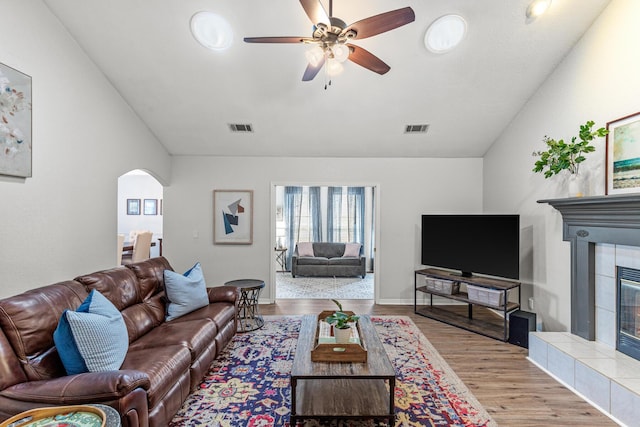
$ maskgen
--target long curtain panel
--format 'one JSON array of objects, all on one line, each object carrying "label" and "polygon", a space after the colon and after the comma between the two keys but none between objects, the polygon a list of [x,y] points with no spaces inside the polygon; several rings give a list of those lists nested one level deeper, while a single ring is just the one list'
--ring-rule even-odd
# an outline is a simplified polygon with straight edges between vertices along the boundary
[{"label": "long curtain panel", "polygon": [[327,240],[330,242],[340,242],[341,229],[342,203],[342,187],[328,187],[327,208]]},{"label": "long curtain panel", "polygon": [[372,187],[370,193],[371,199],[370,203],[371,209],[370,232],[369,257],[370,263],[369,268],[372,272],[375,267],[375,243],[376,235],[375,231],[376,211],[375,213],[376,200],[375,187]]},{"label": "long curtain panel", "polygon": [[347,203],[349,211],[349,231],[348,235],[350,240],[364,245],[364,236],[365,232],[364,228],[365,212],[365,187],[348,187],[347,192]]},{"label": "long curtain panel", "polygon": [[322,231],[322,221],[321,198],[321,188],[317,186],[314,187],[309,187],[309,208],[310,210],[309,214],[311,231],[312,242],[323,242]]},{"label": "long curtain panel", "polygon": [[287,251],[286,262],[286,269],[290,271],[291,265],[291,260],[296,243],[298,238],[297,234],[299,228],[300,218],[300,211],[302,195],[302,187],[294,186],[286,186],[284,189],[284,212],[286,224],[287,240],[287,247],[290,249]]}]

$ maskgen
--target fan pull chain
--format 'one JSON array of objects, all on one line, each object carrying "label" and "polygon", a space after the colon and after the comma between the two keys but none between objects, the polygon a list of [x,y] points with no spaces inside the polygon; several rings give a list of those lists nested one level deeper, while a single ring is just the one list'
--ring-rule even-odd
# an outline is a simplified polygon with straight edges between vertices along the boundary
[{"label": "fan pull chain", "polygon": [[327,57],[323,66],[324,74],[325,85],[324,86],[324,90],[327,90],[328,87],[331,86],[331,81],[330,77],[328,80],[328,69],[327,71],[328,65],[328,59]]}]

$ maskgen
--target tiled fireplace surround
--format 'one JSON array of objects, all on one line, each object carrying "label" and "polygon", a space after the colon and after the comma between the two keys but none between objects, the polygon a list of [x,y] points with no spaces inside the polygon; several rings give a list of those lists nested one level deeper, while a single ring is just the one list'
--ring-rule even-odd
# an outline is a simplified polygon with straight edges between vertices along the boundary
[{"label": "tiled fireplace surround", "polygon": [[529,358],[568,387],[582,395],[600,409],[622,424],[630,426],[639,425],[640,415],[640,362],[616,350],[616,266],[640,269],[640,195],[618,195],[565,199],[541,200],[540,203],[547,203],[560,211],[563,217],[563,239],[571,242],[571,332],[531,332],[529,343]]}]

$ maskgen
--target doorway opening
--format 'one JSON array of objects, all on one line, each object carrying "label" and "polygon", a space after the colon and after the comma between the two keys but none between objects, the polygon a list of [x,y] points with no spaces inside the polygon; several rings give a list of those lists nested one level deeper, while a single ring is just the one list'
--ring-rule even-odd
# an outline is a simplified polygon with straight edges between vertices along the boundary
[{"label": "doorway opening", "polygon": [[[376,195],[376,187],[372,186],[334,185],[274,185],[274,217],[272,232],[274,239],[273,268],[275,272],[275,290],[271,296],[275,299],[325,299],[329,298],[371,300],[375,299]],[[324,250],[333,246],[346,247],[332,244],[358,244],[359,253],[354,260],[348,259],[350,254],[320,254],[304,262],[321,265],[300,267],[303,257],[298,257],[297,245],[304,242],[317,243],[322,241]],[[363,268],[345,266],[352,261],[362,264]]]},{"label": "doorway opening", "polygon": [[157,179],[147,172],[142,170],[133,170],[118,177],[117,222],[117,233],[124,242],[125,249],[130,248],[137,234],[143,231],[150,231],[152,235],[149,257],[156,257],[162,255],[163,223],[163,186]]}]

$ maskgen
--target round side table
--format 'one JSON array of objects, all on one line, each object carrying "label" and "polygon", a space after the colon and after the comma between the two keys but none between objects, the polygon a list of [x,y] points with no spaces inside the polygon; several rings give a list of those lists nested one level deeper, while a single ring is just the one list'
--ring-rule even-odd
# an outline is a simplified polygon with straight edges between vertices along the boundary
[{"label": "round side table", "polygon": [[265,287],[264,281],[255,279],[240,279],[231,281],[225,283],[225,285],[237,287],[241,292],[239,303],[238,318],[238,327],[237,332],[247,332],[259,329],[264,326],[264,320],[259,311],[258,302],[261,289]]}]

